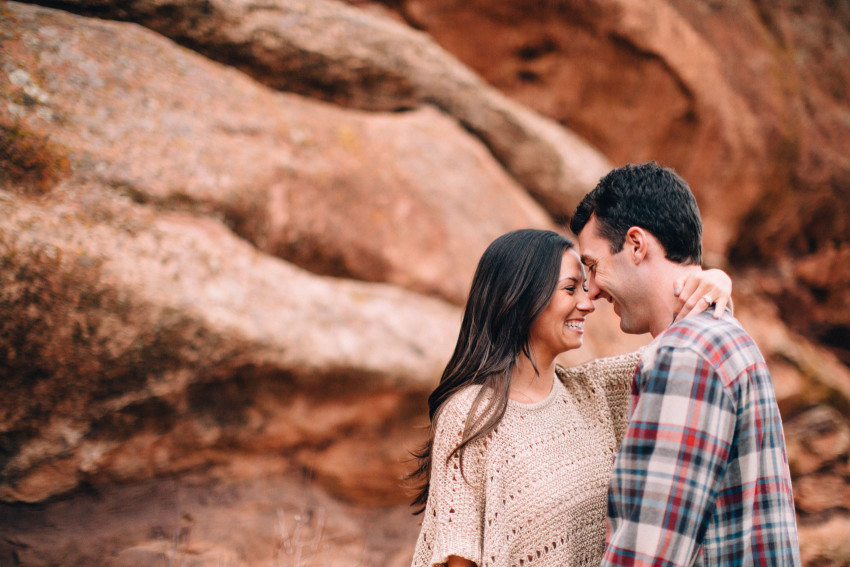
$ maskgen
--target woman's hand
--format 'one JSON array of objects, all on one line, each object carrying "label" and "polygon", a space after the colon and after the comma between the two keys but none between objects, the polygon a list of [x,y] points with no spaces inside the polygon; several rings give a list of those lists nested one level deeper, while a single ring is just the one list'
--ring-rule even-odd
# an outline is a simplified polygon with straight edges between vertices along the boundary
[{"label": "woman's hand", "polygon": [[692,272],[679,278],[675,283],[674,293],[683,303],[679,312],[676,316],[676,320],[700,313],[713,304],[715,305],[713,315],[716,319],[721,316],[727,305],[733,310],[731,294],[732,288],[731,278],[724,271],[717,269],[711,269]]}]

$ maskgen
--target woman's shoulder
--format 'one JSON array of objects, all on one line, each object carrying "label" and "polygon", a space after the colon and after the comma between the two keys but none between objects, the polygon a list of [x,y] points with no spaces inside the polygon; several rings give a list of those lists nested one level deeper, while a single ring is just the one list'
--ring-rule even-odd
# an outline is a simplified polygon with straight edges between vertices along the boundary
[{"label": "woman's shoulder", "polygon": [[451,395],[442,405],[438,413],[438,419],[441,421],[461,422],[465,420],[472,406],[482,387],[480,384],[472,384],[464,387]]}]

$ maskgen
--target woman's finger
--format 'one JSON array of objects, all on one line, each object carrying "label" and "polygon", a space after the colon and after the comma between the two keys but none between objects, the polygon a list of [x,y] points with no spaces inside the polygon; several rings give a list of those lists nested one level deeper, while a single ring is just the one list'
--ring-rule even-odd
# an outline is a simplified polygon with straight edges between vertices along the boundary
[{"label": "woman's finger", "polygon": [[680,294],[680,300],[684,298],[684,302],[677,316],[677,319],[683,318],[698,314],[703,311],[709,306],[706,302],[706,298],[708,294],[707,290],[710,286],[703,284],[697,287],[688,293],[687,289],[683,289],[682,294]]}]

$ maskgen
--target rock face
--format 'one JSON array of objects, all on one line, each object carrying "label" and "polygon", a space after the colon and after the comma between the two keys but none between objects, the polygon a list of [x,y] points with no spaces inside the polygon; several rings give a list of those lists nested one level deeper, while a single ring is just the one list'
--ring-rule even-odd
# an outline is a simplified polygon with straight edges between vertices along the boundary
[{"label": "rock face", "polygon": [[425,31],[502,92],[570,128],[602,150],[615,164],[655,159],[678,170],[696,192],[706,223],[706,248],[714,262],[729,259],[737,269],[756,267],[753,276],[782,309],[782,317],[795,329],[833,347],[846,362],[850,360],[850,121],[848,115],[850,72],[846,59],[850,44],[850,8],[845,4],[747,1],[727,4],[721,2],[596,0],[585,2],[559,2],[468,0],[395,0],[384,2],[414,26]]},{"label": "rock face", "polygon": [[[499,168],[482,146],[434,109],[391,115],[369,115],[270,91],[235,71],[210,62],[138,26],[76,18],[64,13],[10,4],[3,26],[4,109],[3,132],[17,149],[9,162],[39,165],[7,181],[2,202],[4,379],[10,384],[3,422],[7,456],[0,493],[5,500],[37,501],[102,476],[126,479],[181,468],[199,461],[184,452],[185,447],[263,446],[262,435],[243,436],[250,430],[268,430],[274,451],[325,445],[336,429],[406,419],[406,399],[430,389],[452,347],[459,314],[455,306],[394,287],[328,278],[334,276],[388,282],[460,303],[478,255],[492,238],[515,227],[554,225],[545,212]],[[370,473],[347,484],[394,485]],[[365,416],[358,409],[358,391],[376,401]],[[395,441],[393,449],[377,449],[401,457],[407,453]],[[329,400],[320,395],[324,388],[341,391]],[[383,477],[395,479],[404,472],[400,465]],[[327,276],[320,277],[296,268],[293,263]]]},{"label": "rock face", "polygon": [[[841,187],[841,124],[828,137],[821,129],[847,108],[841,95],[798,94],[780,73],[764,86],[768,110],[754,108],[761,88],[727,68],[732,54],[748,50],[767,70],[783,68],[743,39],[752,26],[772,26],[768,46],[791,33],[806,54],[821,47],[807,26],[827,25],[823,14],[805,12],[798,22],[784,7],[761,9],[721,35],[723,8],[699,12],[674,3],[591,2],[555,13],[520,3],[387,2],[396,11],[317,0],[309,2],[66,2],[66,11],[8,2],[0,6],[0,380],[0,525],[15,527],[0,540],[0,564],[255,565],[301,565],[408,564],[416,531],[402,479],[426,430],[425,396],[432,389],[453,347],[462,305],[477,258],[495,236],[518,227],[556,228],[612,161],[660,157],[691,178],[703,208],[714,264],[733,259],[737,313],[766,354],[786,420],[805,558],[814,565],[848,565],[850,554],[829,535],[847,527],[850,370],[831,353],[847,324],[839,281],[846,276],[846,211],[831,199]],[[609,306],[601,304],[589,323],[585,348],[563,357],[566,364],[634,349],[648,338],[622,336]],[[796,328],[817,328],[826,345],[810,342],[782,322],[789,290],[798,281],[808,282],[797,301],[807,309]],[[832,217],[813,225],[809,195],[817,195]],[[816,158],[836,181],[821,185],[811,182]],[[777,147],[803,140],[783,170]],[[432,41],[431,36],[485,76],[489,85]],[[769,255],[760,226],[779,240]],[[791,174],[806,190],[799,195],[787,189]],[[799,210],[787,233],[773,228]],[[476,33],[491,40],[490,58],[482,51]],[[569,126],[603,150],[603,154],[555,121]],[[757,61],[747,60],[746,72],[757,76]],[[76,525],[57,535],[53,525]]]},{"label": "rock face", "polygon": [[277,465],[268,458],[239,458],[226,467],[217,467],[181,476],[180,481],[151,479],[128,485],[113,485],[43,506],[15,509],[0,503],[0,520],[4,537],[0,544],[0,561],[4,565],[99,565],[107,567],[160,567],[168,565],[207,567],[250,565],[259,567],[304,566],[351,566],[368,565],[409,566],[412,553],[409,542],[415,540],[417,529],[414,519],[404,507],[360,509],[320,492],[310,478]]},{"label": "rock face", "polygon": [[508,99],[458,63],[428,37],[387,18],[376,17],[333,0],[294,0],[275,2],[185,0],[151,3],[140,1],[109,3],[86,0],[73,0],[64,4],[81,12],[136,21],[217,60],[236,66],[270,87],[370,110],[398,110],[432,103],[457,120],[486,144],[493,154],[527,190],[559,216],[570,215],[580,198],[609,168],[604,156],[568,131]]},{"label": "rock face", "polygon": [[[503,232],[521,226],[554,226],[546,213],[453,121],[428,106],[413,112],[378,115],[349,111],[296,96],[274,94],[239,73],[177,48],[160,37],[127,24],[121,33],[143,35],[136,44],[118,40],[114,25],[82,27],[69,23],[60,39],[36,33],[34,48],[10,40],[7,50],[19,67],[30,64],[49,79],[50,101],[33,103],[41,122],[27,127],[47,130],[52,142],[85,153],[89,162],[75,174],[112,187],[139,203],[221,217],[232,229],[259,249],[321,274],[395,283],[462,304],[471,275],[470,267],[490,241]],[[9,97],[27,96],[24,88],[9,83]],[[106,95],[122,99],[119,105],[103,105]],[[16,105],[12,111],[26,117],[27,106]],[[60,120],[68,121],[62,128],[50,127]],[[28,74],[20,67],[15,77]]]}]

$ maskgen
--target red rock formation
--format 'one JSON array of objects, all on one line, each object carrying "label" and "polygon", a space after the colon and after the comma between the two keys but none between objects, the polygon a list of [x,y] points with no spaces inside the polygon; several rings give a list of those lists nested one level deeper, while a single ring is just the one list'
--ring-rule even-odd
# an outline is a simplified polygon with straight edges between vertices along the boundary
[{"label": "red rock formation", "polygon": [[[0,6],[0,370],[4,386],[0,419],[0,525],[16,527],[0,540],[0,563],[154,565],[179,556],[182,564],[280,564],[295,514],[306,533],[326,525],[321,546],[307,550],[314,565],[408,564],[417,522],[407,515],[401,478],[426,425],[424,395],[433,386],[453,344],[461,304],[477,257],[493,236],[520,226],[552,226],[609,166],[594,148],[486,84],[429,39],[372,9],[360,10],[329,0],[262,6],[239,3],[68,2],[69,9],[140,22],[180,42],[184,47],[136,24],[112,22],[9,2]],[[765,352],[788,423],[805,558],[816,565],[845,565],[849,554],[828,535],[847,528],[847,413],[850,409],[850,371],[830,354],[782,324],[783,305],[772,302],[803,280],[811,291],[796,298],[809,312],[797,317],[838,337],[847,320],[839,283],[846,267],[841,207],[814,206],[808,195],[833,195],[830,189],[798,196],[787,189],[789,177],[813,180],[816,160],[839,181],[841,125],[824,134],[844,95],[825,96],[830,80],[819,78],[817,95],[833,101],[810,126],[811,109],[781,74],[763,87],[745,78],[781,66],[745,37],[765,25],[776,34],[800,34],[807,54],[821,44],[804,30],[826,24],[816,11],[797,22],[782,8],[743,12],[742,22],[724,29],[723,8],[593,1],[578,8],[515,8],[516,3],[392,2],[393,7],[476,65],[487,78],[513,97],[573,127],[618,161],[632,155],[673,161],[700,194],[716,263],[734,239],[733,259],[750,270],[736,275],[736,311]],[[647,340],[619,334],[613,313],[602,304],[589,324],[586,348],[565,357],[566,363],[626,351]],[[764,267],[768,238],[800,252]],[[807,139],[785,164],[778,158],[796,136]],[[739,72],[727,64],[742,52],[753,54]],[[79,509],[83,519],[57,534],[51,525],[66,525]],[[767,195],[786,209],[776,212],[759,203]],[[351,503],[395,507],[364,513]],[[311,470],[309,485],[300,484],[301,469]],[[819,225],[814,210],[833,215]]]},{"label": "red rock formation", "polygon": [[850,41],[850,11],[845,4],[749,1],[726,5],[721,2],[596,0],[573,3],[561,2],[466,0],[387,0],[387,4],[510,97],[562,123],[601,149],[615,164],[656,159],[682,173],[696,193],[706,221],[706,244],[710,259],[721,265],[728,256],[736,268],[756,267],[753,276],[780,307],[786,323],[834,348],[846,361],[850,361],[850,151],[850,66],[846,65]]},{"label": "red rock formation", "polygon": [[62,4],[84,13],[136,21],[217,60],[231,64],[272,88],[299,93],[359,109],[395,111],[428,104],[437,106],[476,135],[515,178],[548,209],[561,217],[570,214],[583,194],[608,170],[608,163],[599,152],[556,124],[504,97],[434,43],[429,37],[385,17],[377,17],[335,1],[290,0],[282,3],[221,2],[216,0],[180,0],[152,3],[142,0],[111,4],[88,0],[71,0]]}]

